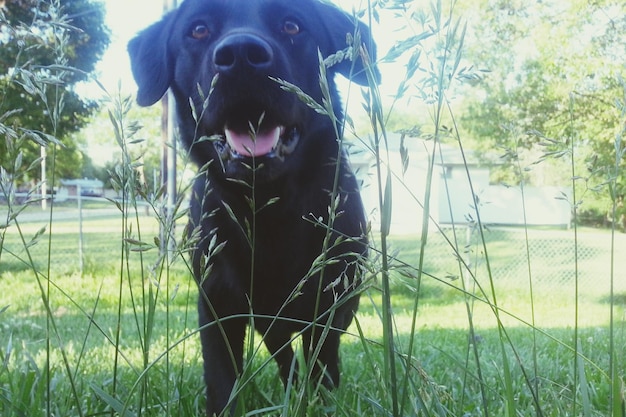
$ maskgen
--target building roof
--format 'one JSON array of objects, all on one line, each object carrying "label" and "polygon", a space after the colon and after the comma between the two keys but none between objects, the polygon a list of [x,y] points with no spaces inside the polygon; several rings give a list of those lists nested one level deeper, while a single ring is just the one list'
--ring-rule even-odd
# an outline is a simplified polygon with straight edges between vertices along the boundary
[{"label": "building roof", "polygon": [[[497,156],[485,156],[474,150],[464,147],[462,153],[460,148],[457,144],[439,143],[440,152],[435,157],[435,164],[442,166],[463,166],[496,165],[501,163]],[[400,153],[401,143],[408,154],[410,161],[421,161],[429,158],[433,143],[432,140],[416,137],[405,136],[403,139],[400,133],[389,133],[387,137],[389,152]],[[368,150],[361,151],[368,145],[361,143],[358,140],[353,142],[356,149],[364,154],[372,152]],[[363,155],[357,157],[358,159],[363,158]]]},{"label": "building roof", "polygon": [[82,179],[65,179],[59,180],[63,186],[76,186],[80,185],[81,187],[90,188],[101,188],[105,185],[103,182],[97,179],[91,179],[86,178]]}]

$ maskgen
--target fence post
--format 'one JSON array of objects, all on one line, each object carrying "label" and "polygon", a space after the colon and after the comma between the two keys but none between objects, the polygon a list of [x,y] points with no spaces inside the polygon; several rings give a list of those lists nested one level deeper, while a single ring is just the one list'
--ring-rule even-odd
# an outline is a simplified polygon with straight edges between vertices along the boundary
[{"label": "fence post", "polygon": [[473,279],[471,278],[472,260],[472,253],[471,249],[472,241],[472,236],[475,228],[475,224],[471,219],[467,223],[465,237],[465,246],[464,248],[466,267],[469,270],[464,275],[466,280],[465,283],[465,287],[467,290],[471,286]]},{"label": "fence post", "polygon": [[77,194],[78,216],[78,224],[79,228],[78,239],[78,248],[79,264],[79,268],[80,276],[82,277],[84,272],[83,249],[83,226],[82,203],[82,190],[79,182],[77,185]]},{"label": "fence post", "polygon": [[45,146],[40,146],[41,168],[41,181],[40,186],[41,206],[42,210],[47,210],[47,188],[46,165],[46,150]]}]

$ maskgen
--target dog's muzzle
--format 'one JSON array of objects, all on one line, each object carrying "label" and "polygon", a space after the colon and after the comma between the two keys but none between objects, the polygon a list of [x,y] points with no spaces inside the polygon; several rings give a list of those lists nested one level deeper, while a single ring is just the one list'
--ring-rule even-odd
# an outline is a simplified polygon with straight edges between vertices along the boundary
[{"label": "dog's muzzle", "polygon": [[243,132],[226,128],[223,135],[218,135],[213,137],[213,144],[221,160],[226,161],[246,159],[265,157],[270,158],[277,158],[282,161],[296,149],[300,138],[300,133],[296,127],[288,128],[284,126],[275,126],[273,127],[264,127],[256,131],[251,131]]}]

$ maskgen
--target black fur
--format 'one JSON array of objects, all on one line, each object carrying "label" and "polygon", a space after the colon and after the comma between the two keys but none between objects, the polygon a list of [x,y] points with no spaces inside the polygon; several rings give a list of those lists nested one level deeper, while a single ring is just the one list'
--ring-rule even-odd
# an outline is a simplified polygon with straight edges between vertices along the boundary
[{"label": "black fur", "polygon": [[[331,5],[317,0],[185,0],[179,8],[143,31],[128,44],[132,67],[138,87],[137,102],[144,107],[154,104],[170,88],[175,96],[181,140],[196,164],[203,168],[195,181],[190,212],[190,231],[199,238],[192,257],[194,274],[200,288],[199,307],[208,416],[226,411],[234,382],[242,369],[243,343],[246,325],[252,322],[279,365],[280,376],[285,384],[296,369],[290,342],[294,334],[302,333],[304,356],[308,360],[322,342],[312,374],[330,388],[339,384],[339,330],[346,330],[358,306],[358,296],[354,290],[358,283],[359,262],[366,253],[366,220],[356,181],[337,139],[342,115],[333,77],[338,72],[366,86],[366,71],[360,58],[352,62],[349,58],[327,68],[327,77],[337,122],[311,109],[292,91],[284,91],[276,78],[295,85],[320,104],[322,99],[319,77],[318,49],[324,58],[348,47],[349,34],[357,36],[374,61],[375,51],[366,26]],[[326,323],[337,329],[319,338]],[[226,127],[234,139],[226,140]],[[280,134],[278,144],[270,142]],[[333,217],[328,209],[335,204]]]}]

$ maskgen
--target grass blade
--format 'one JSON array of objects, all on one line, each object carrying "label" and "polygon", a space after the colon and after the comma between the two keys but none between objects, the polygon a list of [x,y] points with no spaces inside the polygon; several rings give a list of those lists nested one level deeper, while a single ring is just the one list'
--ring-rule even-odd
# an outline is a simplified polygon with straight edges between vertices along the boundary
[{"label": "grass blade", "polygon": [[97,386],[91,383],[90,387],[94,392],[103,402],[109,406],[121,417],[137,417],[137,415],[131,412],[127,409],[126,405]]}]

